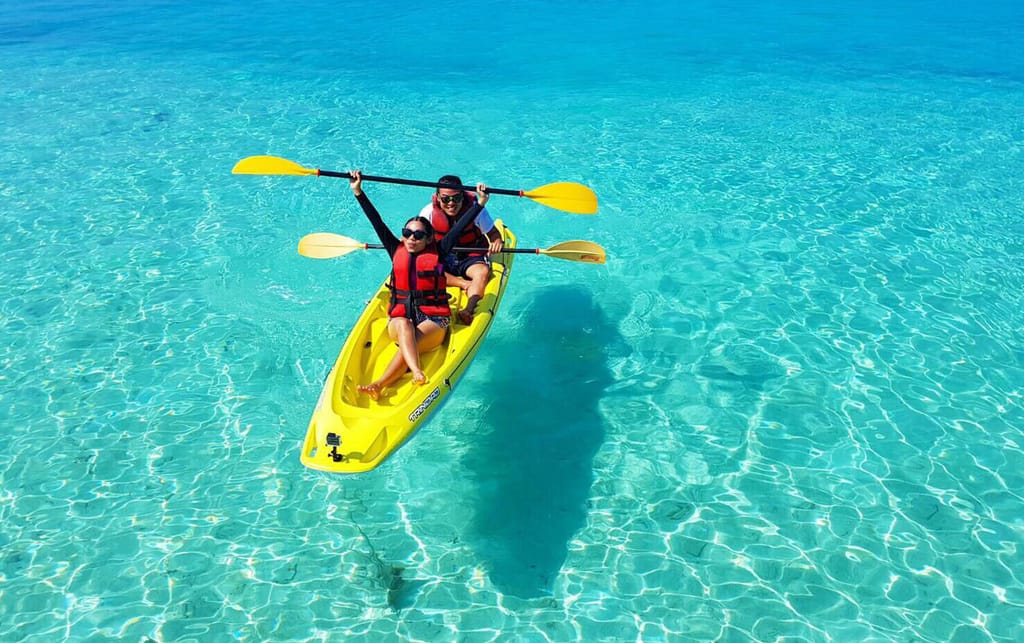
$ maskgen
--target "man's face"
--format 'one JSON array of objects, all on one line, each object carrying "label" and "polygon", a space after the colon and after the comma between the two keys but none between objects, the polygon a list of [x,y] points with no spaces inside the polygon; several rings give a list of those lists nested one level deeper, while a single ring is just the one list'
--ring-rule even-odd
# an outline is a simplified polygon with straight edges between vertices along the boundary
[{"label": "man's face", "polygon": [[452,189],[442,188],[438,190],[438,199],[441,209],[449,216],[455,216],[458,212],[462,204],[463,194],[461,191]]}]

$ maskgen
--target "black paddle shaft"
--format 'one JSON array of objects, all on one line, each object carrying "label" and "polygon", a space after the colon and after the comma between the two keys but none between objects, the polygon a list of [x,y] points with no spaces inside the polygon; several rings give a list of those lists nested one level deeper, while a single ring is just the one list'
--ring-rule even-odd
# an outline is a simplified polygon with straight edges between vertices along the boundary
[{"label": "black paddle shaft", "polygon": [[[500,254],[540,254],[542,249],[534,248],[503,248]],[[485,250],[485,249],[477,247],[457,247],[452,249],[453,251],[466,252],[479,252]],[[381,244],[372,244],[368,243],[364,245],[366,249],[383,249],[386,247]]]},{"label": "black paddle shaft", "polygon": [[[371,181],[425,187],[459,189],[472,192],[476,190],[475,186],[454,186],[450,184],[407,179],[375,176],[363,174],[361,179]],[[330,177],[352,179],[352,174],[345,172],[337,172],[317,169],[317,175]],[[516,196],[523,196],[522,190],[513,190],[493,188],[488,187],[486,192],[490,194],[498,194]]]}]

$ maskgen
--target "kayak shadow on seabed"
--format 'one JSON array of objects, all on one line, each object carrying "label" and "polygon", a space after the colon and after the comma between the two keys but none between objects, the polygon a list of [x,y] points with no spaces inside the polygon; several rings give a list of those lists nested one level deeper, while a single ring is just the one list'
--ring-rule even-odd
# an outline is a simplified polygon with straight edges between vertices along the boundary
[{"label": "kayak shadow on seabed", "polygon": [[[488,570],[492,581],[502,593],[523,598],[551,596],[553,583],[566,558],[568,542],[586,522],[586,507],[593,481],[592,461],[606,435],[598,404],[613,378],[607,363],[609,350],[622,342],[615,327],[607,322],[590,292],[577,286],[547,289],[533,299],[521,316],[515,333],[503,337],[497,327],[485,346],[495,361],[490,374],[492,391],[508,393],[496,397],[486,413],[490,430],[475,439],[464,459],[465,469],[478,485],[473,532],[466,536]],[[509,307],[503,313],[515,314]]]}]

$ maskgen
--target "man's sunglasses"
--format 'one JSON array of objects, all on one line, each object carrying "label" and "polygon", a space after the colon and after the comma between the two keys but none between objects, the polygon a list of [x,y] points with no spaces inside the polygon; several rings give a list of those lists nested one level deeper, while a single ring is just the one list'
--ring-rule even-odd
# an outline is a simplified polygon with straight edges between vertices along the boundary
[{"label": "man's sunglasses", "polygon": [[421,241],[425,239],[429,234],[424,230],[418,229],[415,230],[407,228],[402,228],[402,234],[404,238],[412,237],[416,240]]},{"label": "man's sunglasses", "polygon": [[463,196],[460,192],[459,194],[449,195],[439,195],[438,200],[444,204],[457,203],[462,202]]}]

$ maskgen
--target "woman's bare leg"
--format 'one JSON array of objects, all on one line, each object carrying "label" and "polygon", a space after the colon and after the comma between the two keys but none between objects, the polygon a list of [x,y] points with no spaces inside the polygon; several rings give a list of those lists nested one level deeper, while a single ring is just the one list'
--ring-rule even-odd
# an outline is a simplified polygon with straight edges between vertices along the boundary
[{"label": "woman's bare leg", "polygon": [[389,336],[399,344],[399,350],[389,363],[380,377],[369,384],[357,386],[357,390],[366,394],[375,400],[379,399],[382,390],[395,382],[408,370],[412,370],[414,382],[421,385],[426,383],[427,379],[420,366],[420,353],[435,349],[442,343],[446,334],[445,329],[427,319],[414,329],[410,320],[406,318],[393,318],[389,323]]}]

